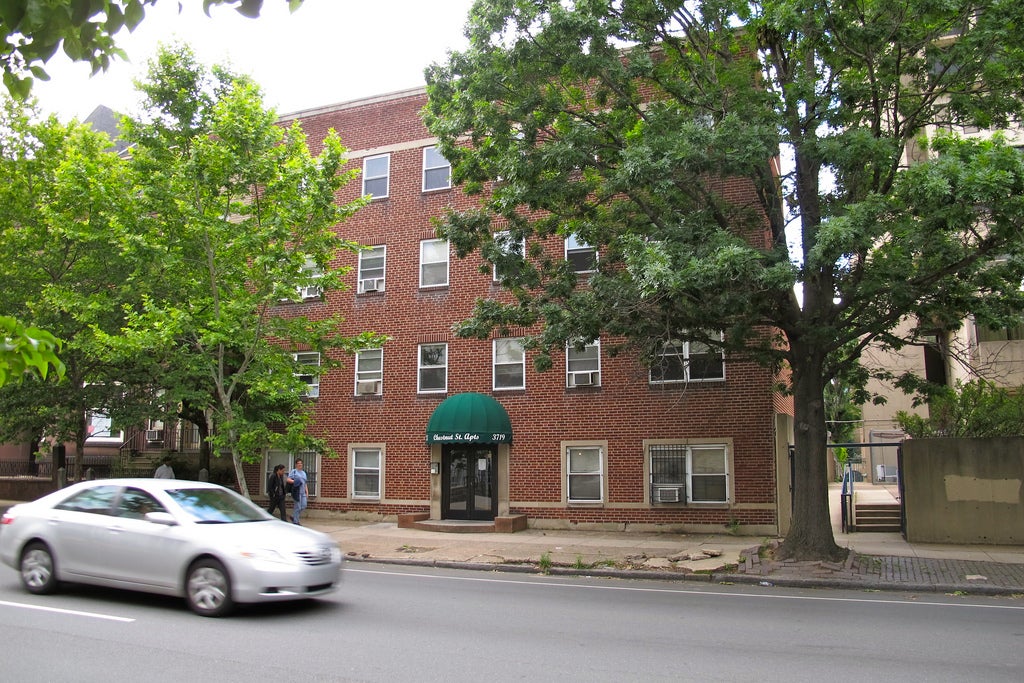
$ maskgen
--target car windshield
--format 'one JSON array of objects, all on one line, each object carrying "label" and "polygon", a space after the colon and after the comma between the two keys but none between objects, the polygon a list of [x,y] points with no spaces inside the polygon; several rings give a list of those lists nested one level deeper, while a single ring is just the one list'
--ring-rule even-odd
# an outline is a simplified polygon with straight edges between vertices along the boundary
[{"label": "car windshield", "polygon": [[226,489],[202,488],[186,488],[184,489],[168,489],[167,494],[187,513],[193,517],[200,523],[229,523],[263,521],[271,519],[267,513],[246,499]]}]

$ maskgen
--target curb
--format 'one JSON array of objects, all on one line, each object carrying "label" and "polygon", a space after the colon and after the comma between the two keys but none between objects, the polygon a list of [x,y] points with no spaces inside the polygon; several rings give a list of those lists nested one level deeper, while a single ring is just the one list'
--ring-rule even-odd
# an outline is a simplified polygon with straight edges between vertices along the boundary
[{"label": "curb", "polygon": [[534,564],[515,564],[413,559],[409,558],[384,558],[369,556],[345,556],[345,562],[384,564],[403,566],[526,574],[535,574],[541,576],[569,576],[636,580],[683,581],[723,584],[738,584],[793,588],[838,589],[879,592],[960,593],[968,595],[1003,596],[1022,595],[1024,588],[983,585],[900,583],[854,580],[838,578],[733,574],[729,573],[688,573],[641,570],[605,569],[577,569],[570,567],[551,567],[545,573]]}]

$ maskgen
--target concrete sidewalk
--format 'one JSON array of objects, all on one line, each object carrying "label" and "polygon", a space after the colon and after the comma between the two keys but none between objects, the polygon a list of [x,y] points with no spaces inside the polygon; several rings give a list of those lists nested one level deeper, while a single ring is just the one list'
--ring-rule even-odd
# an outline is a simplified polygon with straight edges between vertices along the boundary
[{"label": "concrete sidewalk", "polygon": [[498,571],[540,572],[602,576],[798,586],[1010,595],[1024,594],[1024,547],[923,545],[907,543],[899,534],[835,534],[838,545],[853,550],[844,563],[775,561],[761,556],[763,547],[771,548],[778,540],[745,536],[529,529],[512,534],[484,533],[449,533],[400,528],[393,522],[359,523],[314,516],[307,518],[306,525],[324,531],[338,541],[349,560]]},{"label": "concrete sidewalk", "polygon": [[770,560],[770,550],[780,539],[727,535],[529,529],[514,533],[450,533],[401,528],[392,522],[353,522],[308,511],[304,523],[327,533],[338,541],[349,560],[470,569],[681,580],[697,580],[724,583],[748,583],[808,587],[840,587],[861,589],[1008,595],[1024,595],[1024,546],[973,546],[908,543],[899,533],[842,533],[837,501],[833,511],[833,527],[837,544],[852,551],[844,563],[779,561]]}]

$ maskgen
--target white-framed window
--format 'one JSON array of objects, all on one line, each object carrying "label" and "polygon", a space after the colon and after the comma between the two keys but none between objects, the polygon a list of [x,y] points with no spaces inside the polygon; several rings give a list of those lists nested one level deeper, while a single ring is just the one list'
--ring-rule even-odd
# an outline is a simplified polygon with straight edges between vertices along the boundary
[{"label": "white-framed window", "polygon": [[321,363],[320,352],[298,352],[293,354],[293,359],[297,365],[305,366],[316,369],[306,373],[299,371],[294,375],[307,385],[302,395],[306,397],[315,398],[319,396],[319,383],[320,375],[319,368]]},{"label": "white-framed window", "polygon": [[423,163],[423,192],[451,188],[451,164],[441,153],[437,147],[432,146],[424,148]]},{"label": "white-framed window", "polygon": [[430,239],[420,241],[420,287],[448,286],[449,268],[449,244],[447,240],[437,239]]},{"label": "white-framed window", "polygon": [[[506,256],[515,256],[521,259],[525,257],[526,251],[526,243],[525,239],[517,240],[513,239],[510,231],[500,231],[493,234],[494,242],[499,251]],[[498,282],[502,280],[502,275],[497,264],[494,264],[492,268],[492,278],[494,282]]]},{"label": "white-framed window", "polygon": [[576,387],[597,386],[601,385],[600,340],[596,340],[586,345],[581,349],[577,349],[572,343],[566,346],[566,386],[570,388]]},{"label": "white-framed window", "polygon": [[379,446],[371,446],[353,445],[349,448],[351,467],[351,490],[353,498],[378,500],[382,498],[382,477],[384,461],[383,456],[383,448]]},{"label": "white-framed window", "polygon": [[364,158],[362,178],[363,182],[363,195],[371,195],[373,199],[386,198],[389,194],[390,154],[383,154]]},{"label": "white-framed window", "polygon": [[124,442],[124,434],[122,430],[114,424],[110,416],[103,412],[97,411],[91,411],[87,414],[86,437],[87,442],[98,443],[96,442],[104,443]]},{"label": "white-framed window", "polygon": [[577,273],[587,273],[597,271],[598,252],[595,248],[581,241],[574,235],[570,235],[565,238],[565,258],[570,264],[573,271]]},{"label": "white-framed window", "polygon": [[377,349],[367,349],[357,352],[355,360],[355,385],[354,390],[356,395],[382,395],[383,365],[383,349]]},{"label": "white-framed window", "polygon": [[582,445],[576,446],[570,445],[565,447],[566,498],[569,503],[599,503],[604,501],[604,449],[596,445]]},{"label": "white-framed window", "polygon": [[264,494],[267,494],[266,487],[269,476],[277,465],[281,464],[285,466],[286,475],[294,468],[296,459],[303,459],[303,469],[306,473],[308,490],[311,498],[319,496],[319,474],[321,462],[321,455],[314,451],[303,451],[293,452],[271,449],[267,453],[263,461],[262,485]]},{"label": "white-framed window", "polygon": [[318,298],[322,296],[322,289],[318,283],[319,279],[323,276],[323,272],[311,258],[306,258],[301,270],[301,274],[305,284],[298,285],[297,289],[300,299],[305,300]]},{"label": "white-framed window", "polygon": [[661,353],[654,358],[650,371],[650,383],[691,382],[724,380],[724,356],[721,350],[716,349],[703,342],[691,341],[671,341],[664,344]]},{"label": "white-framed window", "polygon": [[422,393],[447,392],[447,343],[442,343],[419,344],[418,363],[418,392]]},{"label": "white-framed window", "polygon": [[382,245],[362,249],[359,254],[357,278],[358,282],[357,293],[384,292],[385,286],[386,246]]},{"label": "white-framed window", "polygon": [[525,353],[522,338],[502,338],[493,340],[493,386],[494,390],[509,389],[525,389]]},{"label": "white-framed window", "polygon": [[648,448],[649,466],[652,504],[677,503],[701,503],[724,504],[729,503],[729,463],[727,446],[722,444],[686,444],[666,443],[662,444],[651,444]]}]

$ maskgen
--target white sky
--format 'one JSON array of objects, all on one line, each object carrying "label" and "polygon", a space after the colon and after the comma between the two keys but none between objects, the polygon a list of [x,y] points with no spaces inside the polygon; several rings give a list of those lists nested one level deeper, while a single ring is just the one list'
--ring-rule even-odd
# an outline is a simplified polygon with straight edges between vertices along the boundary
[{"label": "white sky", "polygon": [[52,80],[34,83],[33,92],[44,112],[57,114],[62,120],[86,118],[100,103],[122,113],[133,113],[139,100],[132,81],[145,75],[147,61],[154,56],[158,44],[178,41],[190,44],[202,64],[228,64],[234,71],[251,75],[263,88],[266,104],[283,114],[424,85],[423,70],[432,62],[445,60],[446,51],[466,48],[463,28],[473,0],[306,0],[298,11],[289,15],[286,0],[266,0],[259,19],[247,19],[229,7],[213,7],[209,18],[203,13],[201,0],[182,0],[186,7],[179,16],[175,0],[163,0],[147,10],[146,17],[133,33],[123,30],[115,39],[131,61],[116,60],[107,71],[91,77],[88,65],[72,63],[59,51],[45,66]]}]

